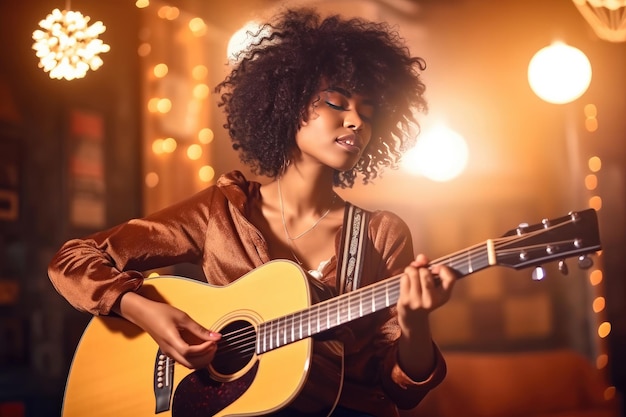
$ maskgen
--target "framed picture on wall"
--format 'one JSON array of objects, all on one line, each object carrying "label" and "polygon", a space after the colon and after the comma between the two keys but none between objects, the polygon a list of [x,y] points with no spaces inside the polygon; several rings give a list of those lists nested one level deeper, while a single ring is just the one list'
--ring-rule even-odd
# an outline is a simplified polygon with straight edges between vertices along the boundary
[{"label": "framed picture on wall", "polygon": [[20,156],[18,143],[17,139],[10,135],[0,134],[0,221],[7,221],[12,222],[18,220],[20,203],[19,193],[20,177]]},{"label": "framed picture on wall", "polygon": [[97,229],[103,228],[106,223],[106,195],[105,172],[105,148],[104,119],[100,113],[75,109],[70,111],[69,116],[67,144],[68,153],[67,158],[67,180],[69,195],[68,207],[70,224],[76,228]]}]

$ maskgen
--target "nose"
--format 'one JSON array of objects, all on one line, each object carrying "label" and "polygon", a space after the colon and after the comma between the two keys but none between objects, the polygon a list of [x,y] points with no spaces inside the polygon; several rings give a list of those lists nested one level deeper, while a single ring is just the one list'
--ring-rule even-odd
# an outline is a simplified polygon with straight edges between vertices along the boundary
[{"label": "nose", "polygon": [[359,115],[357,111],[353,109],[354,110],[347,111],[344,120],[344,126],[350,129],[355,131],[359,131],[363,126],[363,119]]}]

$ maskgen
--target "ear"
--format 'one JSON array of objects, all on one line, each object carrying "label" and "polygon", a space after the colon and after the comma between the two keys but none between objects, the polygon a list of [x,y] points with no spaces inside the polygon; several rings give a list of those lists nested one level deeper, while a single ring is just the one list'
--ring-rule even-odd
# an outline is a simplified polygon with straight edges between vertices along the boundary
[{"label": "ear", "polygon": [[300,127],[307,126],[308,124],[308,118],[306,112],[306,110],[303,110],[300,115]]}]

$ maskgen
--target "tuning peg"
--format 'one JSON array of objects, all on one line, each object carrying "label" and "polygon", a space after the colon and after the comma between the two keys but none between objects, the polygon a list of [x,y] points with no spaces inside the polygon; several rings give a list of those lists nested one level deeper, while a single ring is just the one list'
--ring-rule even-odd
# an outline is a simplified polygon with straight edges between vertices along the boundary
[{"label": "tuning peg", "polygon": [[564,275],[568,275],[569,270],[565,260],[560,260],[558,263],[558,268],[560,272]]},{"label": "tuning peg", "polygon": [[589,269],[593,264],[593,260],[589,257],[586,255],[580,255],[578,259],[578,264],[581,269]]},{"label": "tuning peg", "polygon": [[532,273],[532,279],[536,281],[538,281],[543,280],[546,276],[546,272],[544,268],[540,266],[539,266],[535,268]]}]

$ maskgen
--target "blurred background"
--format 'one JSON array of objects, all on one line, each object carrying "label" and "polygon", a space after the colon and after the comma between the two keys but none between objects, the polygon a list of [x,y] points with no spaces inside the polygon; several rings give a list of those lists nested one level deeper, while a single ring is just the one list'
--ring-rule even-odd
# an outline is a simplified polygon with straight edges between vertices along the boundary
[{"label": "blurred background", "polygon": [[[237,168],[250,175],[232,150],[213,88],[228,72],[232,36],[247,24],[265,19],[284,6],[315,6],[319,10],[386,21],[397,27],[413,53],[426,59],[425,81],[430,110],[420,117],[422,129],[416,150],[399,170],[390,170],[372,184],[339,191],[344,197],[367,208],[392,210],[404,218],[412,229],[416,250],[436,259],[501,236],[523,223],[533,224],[588,208],[597,209],[603,249],[592,257],[593,267],[580,270],[575,259],[568,261],[569,274],[560,273],[555,262],[544,265],[547,277],[533,281],[532,271],[500,267],[480,271],[460,281],[451,302],[433,315],[433,332],[442,349],[452,352],[502,353],[569,349],[582,355],[609,383],[604,396],[620,399],[626,387],[626,296],[624,256],[626,249],[626,41],[607,38],[580,5],[570,0],[336,0],[332,1],[210,0],[133,1],[57,0],[0,1],[0,337],[0,402],[13,403],[0,411],[37,416],[59,416],[63,389],[72,356],[90,316],[76,312],[57,294],[47,278],[47,262],[63,242],[154,211],[209,186],[223,173]],[[32,34],[54,9],[78,11],[107,27],[98,36],[110,49],[100,53],[102,66],[77,79],[54,79],[39,65]],[[570,45],[587,57],[592,76],[580,93],[566,100],[546,100],[530,87],[529,66],[536,53],[556,43]],[[558,72],[549,86],[576,73],[578,66],[560,57],[547,65]],[[198,271],[187,264],[162,272],[197,277]],[[602,11],[605,21],[624,25],[624,6],[614,14]]]}]

